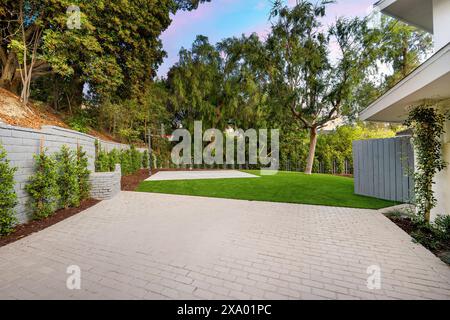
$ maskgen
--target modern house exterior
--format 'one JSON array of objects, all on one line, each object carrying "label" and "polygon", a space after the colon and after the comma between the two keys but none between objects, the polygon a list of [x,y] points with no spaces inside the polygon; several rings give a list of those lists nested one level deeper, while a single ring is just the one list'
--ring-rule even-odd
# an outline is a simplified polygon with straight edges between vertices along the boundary
[{"label": "modern house exterior", "polygon": [[[360,115],[361,120],[397,123],[403,122],[408,117],[408,110],[424,101],[436,101],[436,107],[445,110],[450,110],[450,0],[381,0],[373,5],[383,13],[404,22],[422,29],[433,34],[434,54],[410,74],[365,109]],[[437,205],[432,212],[432,219],[438,214],[450,214],[450,167],[436,174],[434,190],[437,201]],[[446,120],[444,128],[446,133],[442,137],[444,160],[450,163],[450,121]]]}]

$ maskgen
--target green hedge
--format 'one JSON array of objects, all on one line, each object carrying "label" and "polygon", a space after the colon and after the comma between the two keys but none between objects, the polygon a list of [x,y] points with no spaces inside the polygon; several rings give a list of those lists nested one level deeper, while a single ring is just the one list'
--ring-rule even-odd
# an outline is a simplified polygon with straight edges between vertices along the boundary
[{"label": "green hedge", "polygon": [[58,167],[55,158],[48,155],[44,149],[41,153],[35,156],[35,173],[30,179],[26,189],[30,196],[28,204],[31,210],[32,216],[35,219],[42,219],[48,217],[56,211],[58,207],[58,202],[60,197],[58,183]]},{"label": "green hedge", "polygon": [[71,150],[66,146],[62,146],[61,150],[53,156],[48,155],[45,149],[35,156],[35,173],[31,176],[26,188],[30,198],[28,203],[33,219],[42,219],[51,215],[59,208],[75,207],[79,206],[81,200],[88,198],[90,189],[89,178],[88,160],[86,154],[80,146],[76,151]]},{"label": "green hedge", "polygon": [[142,153],[138,150],[132,145],[131,145],[129,149],[124,150],[120,150],[114,149],[112,151],[108,152],[101,150],[101,146],[100,143],[96,143],[97,149],[96,153],[95,166],[97,172],[107,172],[114,171],[115,167],[115,164],[120,163],[122,175],[128,175],[133,173],[137,171],[142,168],[148,168],[148,150]]}]

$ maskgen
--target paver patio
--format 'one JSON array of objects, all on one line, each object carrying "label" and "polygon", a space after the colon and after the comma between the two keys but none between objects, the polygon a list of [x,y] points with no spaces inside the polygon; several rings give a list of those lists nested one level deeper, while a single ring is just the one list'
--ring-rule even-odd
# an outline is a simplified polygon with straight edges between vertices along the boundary
[{"label": "paver patio", "polygon": [[[423,247],[412,242],[409,236],[377,211],[292,204],[258,202],[130,192],[122,192],[114,199],[102,202],[79,214],[0,249],[0,298],[15,299],[130,299],[350,299],[450,299],[450,268]],[[378,264],[381,268],[381,290],[368,290],[366,267]],[[66,289],[67,269],[71,264],[81,267],[81,290]]]}]

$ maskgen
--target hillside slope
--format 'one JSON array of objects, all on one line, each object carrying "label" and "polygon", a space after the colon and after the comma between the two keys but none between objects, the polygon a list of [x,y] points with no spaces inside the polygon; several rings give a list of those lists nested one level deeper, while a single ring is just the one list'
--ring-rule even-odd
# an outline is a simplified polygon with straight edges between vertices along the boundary
[{"label": "hillside slope", "polygon": [[[30,128],[39,129],[43,126],[48,125],[57,126],[65,128],[71,128],[65,122],[62,116],[54,112],[51,108],[47,108],[44,106],[38,106],[32,103],[25,105],[20,102],[20,98],[11,92],[0,87],[0,122],[3,122],[7,124]],[[88,133],[93,136],[100,138],[104,140],[119,142],[110,135],[106,133],[97,132],[99,131],[92,129]]]}]

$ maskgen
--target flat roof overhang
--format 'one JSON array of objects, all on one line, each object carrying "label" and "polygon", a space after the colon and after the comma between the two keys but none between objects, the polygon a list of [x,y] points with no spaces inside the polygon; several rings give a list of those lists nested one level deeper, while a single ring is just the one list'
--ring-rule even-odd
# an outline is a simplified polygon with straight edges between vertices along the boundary
[{"label": "flat roof overhang", "polygon": [[441,49],[406,77],[370,105],[360,113],[360,119],[367,121],[389,122],[400,123],[407,119],[408,107],[415,105],[420,102],[425,100],[434,99],[440,100],[450,98],[450,43]]},{"label": "flat roof overhang", "polygon": [[374,7],[378,9],[385,14],[409,24],[415,26],[433,34],[433,5],[432,0],[382,0],[375,3]]}]

